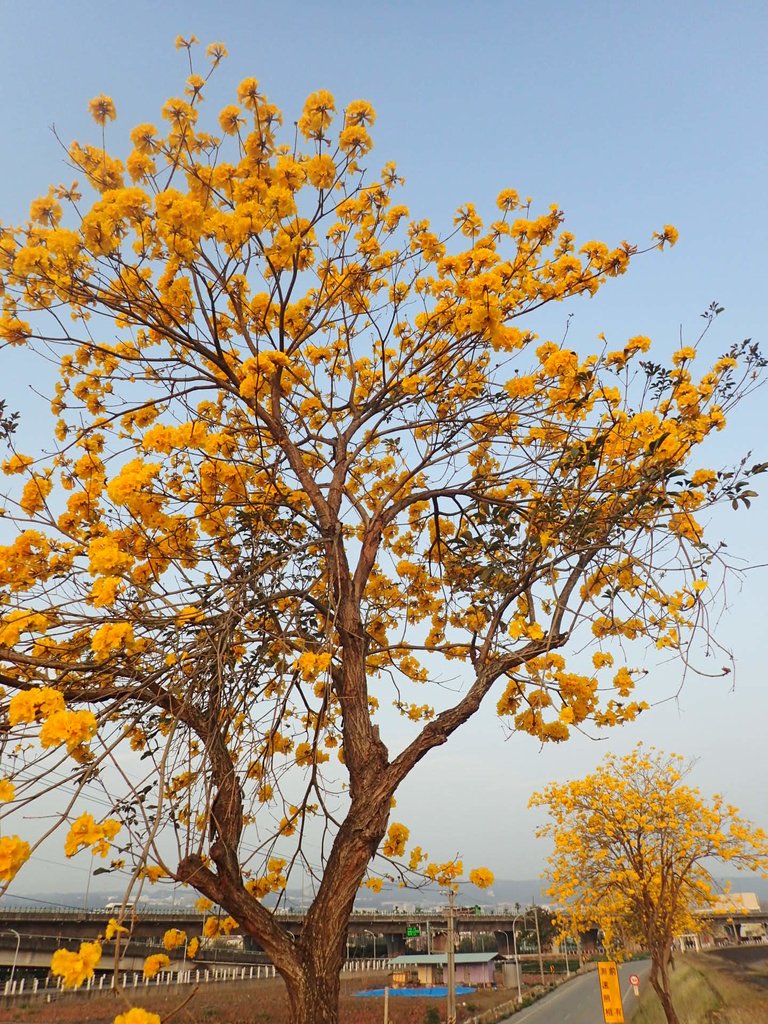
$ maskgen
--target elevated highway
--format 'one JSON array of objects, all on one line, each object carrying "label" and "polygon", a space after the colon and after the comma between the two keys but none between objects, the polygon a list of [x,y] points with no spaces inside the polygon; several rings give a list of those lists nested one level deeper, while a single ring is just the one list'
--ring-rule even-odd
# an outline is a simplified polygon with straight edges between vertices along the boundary
[{"label": "elevated highway", "polygon": [[[0,907],[0,963],[5,962],[7,948],[13,945],[18,933],[20,948],[29,949],[38,939],[58,944],[53,947],[72,946],[72,942],[91,939],[103,932],[110,917],[115,917],[115,910],[83,910],[70,908]],[[378,955],[390,957],[405,952],[408,944],[422,948],[428,943],[435,952],[444,948],[446,921],[444,911],[437,910],[420,913],[393,913],[355,912],[349,920],[348,935],[351,941],[357,936],[376,937]],[[153,908],[139,905],[133,914],[131,925],[131,941],[145,948],[158,947],[167,929],[176,928],[185,931],[190,938],[201,934],[205,916],[190,908]],[[499,951],[510,954],[514,947],[513,931],[520,928],[520,914],[503,913],[487,914],[464,912],[456,916],[456,932],[473,935],[494,933]],[[707,922],[738,940],[738,929],[747,923],[761,927],[768,936],[768,912],[760,910],[747,913],[711,913],[706,915]],[[296,913],[278,913],[279,919],[288,930],[299,937],[303,924],[303,915]],[[240,944],[245,953],[258,954],[258,947],[246,935]]]},{"label": "elevated highway", "polygon": [[[115,910],[82,910],[70,908],[0,908],[0,964],[6,959],[5,952],[17,933],[23,949],[41,938],[72,948],[72,943],[93,938],[103,932],[110,917],[115,917]],[[445,947],[446,919],[443,911],[421,913],[353,913],[347,933],[350,941],[365,935],[368,943],[375,936],[377,955],[389,957],[405,953],[408,940],[438,951]],[[205,916],[200,912],[186,908],[145,908],[138,906],[133,914],[131,922],[131,940],[148,947],[160,945],[165,931],[174,927],[185,931],[190,937],[201,934]],[[456,916],[456,931],[465,934],[495,933],[498,950],[510,953],[514,947],[513,929],[516,921],[520,927],[520,914],[481,914],[465,912]],[[278,913],[281,923],[296,936],[300,936],[304,918],[299,913]],[[245,952],[258,953],[258,947],[246,935],[241,943]]]}]

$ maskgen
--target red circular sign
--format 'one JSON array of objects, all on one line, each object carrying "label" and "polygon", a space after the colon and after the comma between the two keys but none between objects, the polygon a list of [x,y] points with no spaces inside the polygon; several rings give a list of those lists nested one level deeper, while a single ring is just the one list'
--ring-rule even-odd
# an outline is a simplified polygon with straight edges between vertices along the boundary
[{"label": "red circular sign", "polygon": [[639,983],[639,978],[636,974],[631,974],[629,980],[631,985],[638,985]]}]

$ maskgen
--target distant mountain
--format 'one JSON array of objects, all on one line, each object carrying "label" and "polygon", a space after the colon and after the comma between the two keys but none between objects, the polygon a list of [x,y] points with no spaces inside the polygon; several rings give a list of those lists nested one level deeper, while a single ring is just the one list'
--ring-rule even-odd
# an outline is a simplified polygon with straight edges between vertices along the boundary
[{"label": "distant mountain", "polygon": [[[533,904],[546,905],[548,901],[544,892],[545,886],[541,879],[514,880],[496,879],[491,887],[482,891],[470,885],[462,887],[456,902],[461,906],[479,906],[488,911],[499,909],[504,911]],[[379,894],[363,888],[356,902],[356,910],[399,911],[412,912],[417,910],[440,907],[446,905],[446,894],[436,886],[413,889],[385,885]],[[53,891],[35,894],[7,894],[0,899],[0,907],[33,906],[85,909],[86,903],[83,892]],[[146,906],[192,908],[197,897],[197,893],[158,885],[149,890],[145,888],[139,903]],[[756,875],[741,875],[715,879],[719,889],[729,888],[731,892],[754,892],[763,906],[768,908],[768,880]],[[310,903],[312,894],[308,887],[303,893],[299,888],[287,890],[281,902],[282,907],[298,910]],[[108,902],[121,900],[124,892],[116,889],[89,893],[87,906],[91,910],[102,909]],[[270,897],[264,903],[270,904]]]}]

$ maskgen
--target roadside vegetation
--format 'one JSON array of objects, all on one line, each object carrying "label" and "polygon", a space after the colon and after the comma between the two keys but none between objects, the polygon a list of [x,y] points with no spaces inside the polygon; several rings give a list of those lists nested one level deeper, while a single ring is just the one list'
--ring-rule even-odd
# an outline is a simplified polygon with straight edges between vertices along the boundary
[{"label": "roadside vegetation", "polygon": [[[748,966],[731,962],[721,957],[712,955],[687,956],[671,974],[673,999],[682,1024],[764,1024],[768,1019],[768,956],[761,963]],[[637,1013],[631,1018],[632,1024],[664,1024],[665,1018],[660,1001],[651,988],[647,987],[641,998]]]}]

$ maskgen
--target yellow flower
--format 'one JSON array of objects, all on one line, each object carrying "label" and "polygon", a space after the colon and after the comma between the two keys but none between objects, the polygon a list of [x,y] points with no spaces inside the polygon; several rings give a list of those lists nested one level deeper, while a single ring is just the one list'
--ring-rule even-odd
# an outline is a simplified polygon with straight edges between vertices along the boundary
[{"label": "yellow flower", "polygon": [[333,185],[336,179],[337,170],[336,165],[332,157],[327,153],[312,157],[306,164],[307,175],[311,183],[315,188],[325,190],[330,189]]},{"label": "yellow flower", "polygon": [[225,46],[220,42],[216,42],[208,45],[206,49],[206,54],[212,61],[216,65],[224,58],[228,56],[228,52]]},{"label": "yellow flower", "polygon": [[119,924],[117,920],[113,918],[110,918],[105,929],[105,941],[111,941],[115,936],[129,934],[129,929]]},{"label": "yellow flower", "polygon": [[150,1011],[137,1007],[133,1007],[126,1012],[118,1015],[114,1019],[113,1024],[161,1024],[161,1019],[159,1015]]},{"label": "yellow flower", "polygon": [[520,201],[519,194],[513,189],[505,189],[497,196],[497,205],[499,209],[507,211],[513,210],[519,205]]},{"label": "yellow flower", "polygon": [[675,366],[678,366],[684,362],[692,360],[696,357],[697,354],[696,349],[691,346],[685,346],[673,353],[672,361]]},{"label": "yellow flower", "polygon": [[375,122],[376,118],[375,110],[370,103],[364,100],[351,101],[346,110],[346,123],[350,125],[371,125]]},{"label": "yellow flower", "polygon": [[34,461],[32,457],[17,453],[10,458],[3,461],[0,467],[6,475],[10,475],[23,473]]},{"label": "yellow flower", "polygon": [[71,752],[93,738],[97,730],[97,721],[94,714],[88,710],[72,711],[65,709],[53,713],[45,722],[40,731],[40,744],[45,748],[66,744],[68,751]]},{"label": "yellow flower", "polygon": [[64,848],[67,858],[75,855],[79,850],[90,846],[93,847],[93,856],[99,854],[102,858],[108,855],[110,841],[114,838],[121,827],[120,823],[114,819],[107,819],[98,825],[90,813],[84,813],[73,822],[66,838]]},{"label": "yellow flower", "polygon": [[150,865],[144,867],[141,871],[141,876],[149,880],[150,884],[156,884],[161,878],[166,877],[166,872],[160,866],[154,865]]},{"label": "yellow flower", "polygon": [[62,949],[56,951],[53,955],[51,962],[51,969],[52,973],[61,977],[64,988],[76,988],[89,978],[93,976],[95,968],[102,955],[101,945],[98,941],[81,943],[78,952],[74,952]]},{"label": "yellow flower", "polygon": [[27,515],[32,516],[44,508],[45,500],[52,490],[53,482],[49,478],[33,474],[27,482],[24,487],[20,501],[20,506]]},{"label": "yellow flower", "polygon": [[135,648],[133,629],[131,623],[119,622],[105,623],[96,630],[91,640],[91,646],[94,653],[97,657],[106,657],[113,651],[123,650],[129,652]]},{"label": "yellow flower", "polygon": [[59,711],[64,710],[65,705],[63,696],[60,691],[50,687],[41,687],[16,694],[9,703],[8,717],[11,726],[23,723],[32,723],[39,717],[44,719]]},{"label": "yellow flower", "polygon": [[386,839],[382,848],[384,855],[390,857],[397,857],[402,856],[405,850],[405,845],[409,836],[409,829],[401,823],[393,822],[389,827]]},{"label": "yellow flower", "polygon": [[170,958],[165,954],[155,954],[146,958],[144,963],[143,972],[145,978],[150,979],[156,976],[160,971],[170,967]]},{"label": "yellow flower", "polygon": [[488,888],[494,883],[494,874],[488,868],[480,867],[469,872],[469,879],[471,883],[480,888]]},{"label": "yellow flower", "polygon": [[96,124],[105,125],[108,120],[115,120],[116,116],[116,109],[113,100],[108,96],[101,94],[89,101],[89,111]]},{"label": "yellow flower", "polygon": [[15,788],[12,782],[7,779],[0,779],[0,802],[9,802],[13,800],[15,796]]},{"label": "yellow flower", "polygon": [[241,126],[245,123],[244,119],[240,116],[240,108],[235,105],[229,105],[220,111],[219,118],[219,123],[224,133],[231,135],[237,134]]},{"label": "yellow flower", "polygon": [[21,840],[19,836],[13,835],[0,838],[0,880],[10,882],[30,855],[30,846],[28,842]]},{"label": "yellow flower", "polygon": [[166,950],[171,951],[184,945],[187,937],[185,931],[175,928],[165,931],[163,938],[163,945]]},{"label": "yellow flower", "polygon": [[199,947],[199,940],[196,936],[188,943],[187,952],[187,957],[194,959],[198,953]]},{"label": "yellow flower", "polygon": [[115,603],[119,591],[123,585],[121,579],[116,576],[107,576],[96,579],[91,588],[89,600],[96,607],[109,607]]},{"label": "yellow flower", "polygon": [[598,651],[593,654],[592,659],[593,664],[596,669],[599,669],[606,666],[611,666],[613,663],[613,657],[610,653]]}]

